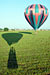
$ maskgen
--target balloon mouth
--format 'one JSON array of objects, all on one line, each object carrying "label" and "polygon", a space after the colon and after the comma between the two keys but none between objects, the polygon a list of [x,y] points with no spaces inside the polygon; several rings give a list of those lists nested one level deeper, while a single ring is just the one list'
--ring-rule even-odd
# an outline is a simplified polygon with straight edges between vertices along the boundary
[{"label": "balloon mouth", "polygon": [[39,29],[37,28],[33,28],[34,31],[35,29],[35,31]]}]

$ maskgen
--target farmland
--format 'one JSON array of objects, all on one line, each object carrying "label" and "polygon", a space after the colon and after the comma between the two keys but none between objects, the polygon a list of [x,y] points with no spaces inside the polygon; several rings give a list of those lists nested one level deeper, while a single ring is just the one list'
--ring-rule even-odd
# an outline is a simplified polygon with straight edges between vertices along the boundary
[{"label": "farmland", "polygon": [[[36,32],[32,30],[24,30],[20,31],[19,30],[15,31],[10,31],[0,32],[0,75],[42,75],[49,74],[50,72],[50,59],[49,61],[50,57],[50,31],[40,31]],[[12,68],[14,69],[10,68],[10,69],[7,67],[8,63],[9,54],[11,46],[12,47],[14,47],[15,48],[16,58],[18,66],[18,68]]]}]

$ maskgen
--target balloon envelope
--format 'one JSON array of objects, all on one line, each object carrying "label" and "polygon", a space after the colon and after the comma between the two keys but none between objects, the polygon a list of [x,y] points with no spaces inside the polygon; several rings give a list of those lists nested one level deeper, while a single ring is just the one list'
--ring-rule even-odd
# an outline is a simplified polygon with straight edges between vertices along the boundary
[{"label": "balloon envelope", "polygon": [[34,29],[35,31],[37,29],[44,23],[48,16],[48,9],[44,6],[40,4],[33,4],[29,6],[25,9],[25,10],[24,14],[26,19],[28,22]]}]

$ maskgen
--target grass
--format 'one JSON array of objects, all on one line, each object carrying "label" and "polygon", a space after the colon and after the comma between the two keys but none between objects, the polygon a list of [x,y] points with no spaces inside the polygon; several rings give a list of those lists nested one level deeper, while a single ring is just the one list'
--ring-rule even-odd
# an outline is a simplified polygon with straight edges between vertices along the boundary
[{"label": "grass", "polygon": [[[30,31],[28,30],[24,31],[12,31],[4,32],[0,32],[0,75],[44,75],[50,73],[50,31],[38,31],[35,35],[35,31],[31,30]],[[15,48],[16,53],[16,57],[18,65],[18,68],[14,69],[8,69],[7,65],[8,61],[8,59],[11,45],[12,46]]]}]

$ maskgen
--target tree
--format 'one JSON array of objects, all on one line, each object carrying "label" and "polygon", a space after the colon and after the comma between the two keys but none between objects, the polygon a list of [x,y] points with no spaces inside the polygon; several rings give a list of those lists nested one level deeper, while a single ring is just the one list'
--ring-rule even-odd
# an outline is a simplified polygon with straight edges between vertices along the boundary
[{"label": "tree", "polygon": [[4,31],[8,31],[9,29],[8,28],[4,28]]},{"label": "tree", "polygon": [[4,29],[0,28],[0,32],[1,31]]}]

